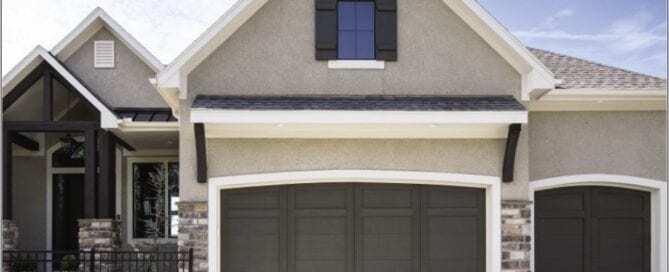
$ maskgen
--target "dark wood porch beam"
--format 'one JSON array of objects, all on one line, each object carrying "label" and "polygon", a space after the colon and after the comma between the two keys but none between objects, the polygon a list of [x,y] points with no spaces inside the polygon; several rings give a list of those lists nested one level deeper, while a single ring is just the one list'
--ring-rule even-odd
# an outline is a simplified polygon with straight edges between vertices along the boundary
[{"label": "dark wood porch beam", "polygon": [[53,77],[51,72],[49,69],[45,69],[43,79],[43,109],[42,107],[43,115],[43,121],[53,121]]},{"label": "dark wood porch beam", "polygon": [[12,142],[13,143],[25,149],[32,151],[39,151],[39,143],[36,141],[32,139],[17,132],[9,132],[10,137]]},{"label": "dark wood porch beam", "polygon": [[47,70],[48,65],[46,62],[42,62],[40,65],[31,72],[13,89],[3,98],[3,112],[9,108],[12,105],[23,95],[28,91],[28,89],[42,77],[45,70]]},{"label": "dark wood porch beam", "polygon": [[125,149],[129,151],[136,151],[136,149],[132,146],[116,135],[110,132],[111,136],[116,143]]},{"label": "dark wood porch beam", "polygon": [[12,195],[13,195],[12,188],[13,183],[12,180],[12,151],[11,136],[7,130],[3,130],[3,139],[2,143],[3,147],[2,158],[3,172],[3,194],[2,198],[3,202],[3,214],[2,218],[9,220],[13,219],[13,208],[12,204],[13,200]]},{"label": "dark wood porch beam", "polygon": [[99,122],[85,121],[72,121],[62,122],[18,121],[5,121],[3,125],[8,131],[35,132],[60,132],[83,131],[100,128]]},{"label": "dark wood porch beam", "polygon": [[203,123],[194,123],[194,132],[196,152],[197,174],[197,179],[198,183],[206,183],[208,178],[207,175],[207,163],[206,144],[205,129]]},{"label": "dark wood porch beam", "polygon": [[502,182],[512,182],[514,178],[514,171],[516,155],[517,145],[521,130],[521,124],[511,124],[509,127],[508,135],[506,144],[506,148],[504,158],[503,165]]},{"label": "dark wood porch beam", "polygon": [[111,132],[101,131],[99,133],[100,142],[99,161],[99,166],[100,170],[98,178],[97,195],[97,218],[113,219],[115,215],[115,203],[116,169],[115,165],[116,159],[116,146],[115,137]]},{"label": "dark wood porch beam", "polygon": [[84,218],[96,218],[97,214],[97,203],[96,199],[97,179],[97,152],[96,148],[97,142],[97,132],[95,129],[85,130],[85,169],[84,192]]}]

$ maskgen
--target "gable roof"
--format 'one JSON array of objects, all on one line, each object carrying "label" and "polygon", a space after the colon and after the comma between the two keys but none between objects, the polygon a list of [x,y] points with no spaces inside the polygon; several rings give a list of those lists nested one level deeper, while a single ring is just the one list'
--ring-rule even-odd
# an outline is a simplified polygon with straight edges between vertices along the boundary
[{"label": "gable roof", "polygon": [[[516,38],[500,23],[484,10],[476,0],[441,0],[452,10],[512,66],[523,76],[522,85],[522,99],[529,99],[529,92],[536,89],[552,89],[555,85],[555,81],[551,71],[547,68]],[[229,9],[211,26],[171,62],[167,68],[158,75],[157,82],[159,89],[179,89],[179,98],[185,98],[187,94],[187,75],[209,55],[233,34],[269,0],[239,0]]]},{"label": "gable roof", "polygon": [[51,51],[59,60],[64,61],[75,52],[89,39],[99,30],[104,27],[108,30],[156,73],[163,71],[164,65],[140,43],[119,24],[101,8],[97,7],[68,34],[59,42],[55,45]]},{"label": "gable roof", "polygon": [[100,124],[102,128],[116,128],[119,121],[117,117],[109,108],[70,73],[54,56],[41,46],[37,46],[12,69],[7,74],[2,81],[3,98],[7,94],[33,70],[43,61],[49,64],[55,70],[91,104],[95,108],[100,112]]},{"label": "gable roof", "polygon": [[527,48],[540,60],[556,75],[554,76],[562,82],[556,85],[556,89],[597,89],[620,90],[651,90],[664,89],[668,86],[666,79],[647,75],[582,59],[536,48]]}]

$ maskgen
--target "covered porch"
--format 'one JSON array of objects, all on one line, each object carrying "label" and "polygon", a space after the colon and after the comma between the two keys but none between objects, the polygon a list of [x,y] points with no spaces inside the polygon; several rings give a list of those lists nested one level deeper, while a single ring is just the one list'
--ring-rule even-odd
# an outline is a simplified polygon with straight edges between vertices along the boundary
[{"label": "covered porch", "polygon": [[[113,108],[102,101],[45,50],[38,48],[3,80],[2,175],[3,258],[4,265],[35,267],[39,271],[62,268],[64,257],[75,258],[77,264],[89,259],[100,265],[105,256],[139,260],[140,255],[159,257],[176,266],[183,266],[188,258],[188,251],[177,252],[176,238],[167,237],[178,217],[168,210],[169,203],[178,201],[178,179],[168,178],[167,165],[168,161],[176,165],[178,178],[178,124],[168,108]],[[151,176],[163,180],[158,192],[146,184]],[[147,204],[147,213],[133,215],[135,204]],[[137,239],[129,230],[138,225],[147,230]],[[171,246],[153,247],[141,244],[152,241]],[[137,157],[151,157],[155,160],[141,160]],[[137,194],[135,189],[145,190]]]}]

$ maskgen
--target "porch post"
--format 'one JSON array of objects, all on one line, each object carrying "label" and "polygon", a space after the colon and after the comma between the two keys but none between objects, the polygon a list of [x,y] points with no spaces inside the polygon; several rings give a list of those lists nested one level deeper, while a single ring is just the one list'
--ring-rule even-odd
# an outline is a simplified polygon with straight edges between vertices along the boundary
[{"label": "porch post", "polygon": [[98,131],[91,129],[85,131],[85,169],[84,192],[84,204],[84,218],[96,218],[97,214],[96,188],[97,186],[97,168],[96,164],[97,160],[97,138],[96,136]]},{"label": "porch post", "polygon": [[116,143],[112,132],[100,131],[100,166],[99,181],[97,189],[97,212],[98,218],[104,218],[113,219],[115,216],[115,198],[116,168],[115,164],[116,150],[115,151]]},{"label": "porch post", "polygon": [[7,129],[3,129],[2,133],[4,137],[2,142],[3,146],[2,158],[3,164],[3,198],[3,220],[9,220],[13,219],[12,196],[12,166],[13,168],[12,159],[12,141],[10,133]]}]

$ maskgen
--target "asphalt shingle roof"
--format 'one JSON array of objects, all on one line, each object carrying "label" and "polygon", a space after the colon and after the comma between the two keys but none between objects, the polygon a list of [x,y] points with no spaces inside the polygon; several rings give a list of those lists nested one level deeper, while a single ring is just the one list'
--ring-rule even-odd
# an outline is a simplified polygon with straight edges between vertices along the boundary
[{"label": "asphalt shingle roof", "polygon": [[522,111],[526,108],[511,96],[394,96],[389,95],[375,96],[244,96],[197,95],[191,108],[242,110],[326,110],[375,111]]},{"label": "asphalt shingle roof", "polygon": [[562,83],[558,84],[557,88],[562,89],[579,89],[586,88],[617,89],[621,90],[630,89],[655,89],[666,88],[666,79],[660,78],[605,65],[590,61],[574,57],[535,48],[528,48],[543,64],[552,71],[557,79],[561,79]]},{"label": "asphalt shingle roof", "polygon": [[134,122],[176,122],[176,120],[172,114],[171,110],[168,108],[118,108],[113,110],[116,115],[123,119],[130,119]]}]

